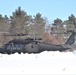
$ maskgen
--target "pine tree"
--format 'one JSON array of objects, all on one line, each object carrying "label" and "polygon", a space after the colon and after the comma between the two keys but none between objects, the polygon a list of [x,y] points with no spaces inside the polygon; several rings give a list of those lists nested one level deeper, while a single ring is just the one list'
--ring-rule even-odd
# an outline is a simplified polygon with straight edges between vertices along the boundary
[{"label": "pine tree", "polygon": [[38,13],[34,16],[33,23],[33,27],[32,25],[33,30],[33,34],[35,34],[35,38],[36,37],[39,38],[37,37],[42,37],[42,36],[45,31],[45,24],[46,24],[44,19],[42,17],[40,13]]},{"label": "pine tree", "polygon": [[19,8],[15,10],[15,13],[14,11],[11,17],[10,15],[11,25],[10,29],[11,33],[21,34],[22,33],[28,33],[28,23],[29,17],[25,11],[21,10],[21,7],[17,7]]}]

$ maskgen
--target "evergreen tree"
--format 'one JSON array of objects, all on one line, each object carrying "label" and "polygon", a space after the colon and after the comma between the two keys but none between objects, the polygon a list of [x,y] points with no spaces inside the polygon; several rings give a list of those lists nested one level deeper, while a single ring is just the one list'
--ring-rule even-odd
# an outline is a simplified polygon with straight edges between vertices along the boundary
[{"label": "evergreen tree", "polygon": [[55,19],[53,24],[51,25],[53,26],[52,30],[55,32],[59,33],[60,32],[59,29],[63,27],[62,20],[58,18],[56,19]]},{"label": "evergreen tree", "polygon": [[28,23],[29,17],[25,11],[21,10],[21,7],[17,7],[19,8],[15,10],[15,13],[14,11],[11,17],[10,15],[11,25],[10,29],[11,33],[21,34],[19,33],[28,33]]},{"label": "evergreen tree", "polygon": [[42,17],[40,13],[38,13],[34,16],[32,24],[32,32],[34,35],[34,37],[42,37],[42,36],[45,31],[45,24],[46,24],[44,19]]},{"label": "evergreen tree", "polygon": [[[9,19],[6,14],[4,18],[1,14],[0,16],[0,35],[3,34],[1,35],[9,33],[10,23],[9,24]],[[6,43],[6,42],[8,38],[9,37],[4,36],[0,36],[0,45]]]},{"label": "evergreen tree", "polygon": [[56,20],[55,18],[53,25],[52,23],[52,28],[51,28],[53,33],[56,33],[55,38],[56,36],[58,44],[64,43],[63,40],[64,42],[63,34],[60,34],[64,32],[63,21],[61,19],[57,18]]},{"label": "evergreen tree", "polygon": [[68,20],[64,21],[64,22],[66,26],[66,30],[73,30],[75,28],[76,22],[76,18],[72,13],[68,18]]},{"label": "evergreen tree", "polygon": [[[2,16],[2,15],[0,15],[0,32],[9,32],[9,28],[10,28],[9,18],[7,17],[7,15],[5,15],[5,17]],[[7,17],[7,18],[6,18]],[[8,18],[8,19],[7,19]]]}]

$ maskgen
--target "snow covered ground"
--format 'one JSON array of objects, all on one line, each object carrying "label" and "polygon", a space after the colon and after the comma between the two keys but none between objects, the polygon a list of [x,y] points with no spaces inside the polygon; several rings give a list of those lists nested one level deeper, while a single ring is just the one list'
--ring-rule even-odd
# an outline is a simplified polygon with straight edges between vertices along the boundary
[{"label": "snow covered ground", "polygon": [[23,53],[21,54],[17,54],[17,53],[9,55],[5,54],[0,54],[0,74],[76,74],[76,51],[70,52],[64,52],[54,51],[56,52],[50,51],[51,52],[44,51],[46,52],[43,52],[39,54],[26,54],[28,53],[24,54]]}]

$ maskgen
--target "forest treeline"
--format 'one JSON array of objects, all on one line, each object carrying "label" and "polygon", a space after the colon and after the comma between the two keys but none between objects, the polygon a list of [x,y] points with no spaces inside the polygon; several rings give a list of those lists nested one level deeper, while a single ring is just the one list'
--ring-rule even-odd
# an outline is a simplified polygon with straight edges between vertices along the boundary
[{"label": "forest treeline", "polygon": [[[57,18],[52,22],[54,23],[50,23],[50,21],[48,24],[48,20],[46,18],[42,17],[42,14],[38,13],[35,15],[27,15],[29,14],[25,11],[20,8],[22,7],[18,7],[13,13],[12,11],[12,15],[8,17],[6,14],[3,18],[2,14],[0,14],[0,34],[4,33],[8,34],[6,33],[15,34],[30,34],[31,37],[35,37],[36,38],[40,37],[46,39],[46,34],[49,38],[51,35],[54,37],[55,35],[55,37],[58,41],[58,43],[61,43],[64,37],[69,35],[67,34],[68,35],[60,34],[59,33],[62,33],[66,31],[67,30],[72,30],[76,28],[76,18],[72,13],[69,17],[68,15],[68,19],[63,21],[64,20],[59,19],[61,18]],[[5,42],[6,40],[4,36],[4,38],[0,36],[1,41],[0,42],[1,42],[3,38],[3,40],[5,39]],[[48,35],[51,33],[52,33],[50,36]],[[58,33],[58,34],[54,34],[54,33]]]}]

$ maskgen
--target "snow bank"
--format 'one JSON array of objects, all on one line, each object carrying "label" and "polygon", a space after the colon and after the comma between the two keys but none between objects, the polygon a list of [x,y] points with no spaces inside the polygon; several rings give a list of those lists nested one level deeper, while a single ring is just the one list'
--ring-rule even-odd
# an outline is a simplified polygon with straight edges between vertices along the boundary
[{"label": "snow bank", "polygon": [[76,51],[70,52],[64,52],[54,51],[56,52],[50,51],[51,52],[44,51],[46,52],[43,52],[39,54],[26,54],[28,53],[24,54],[23,53],[21,54],[17,54],[17,53],[9,55],[5,54],[0,54],[0,74],[76,74]]}]

